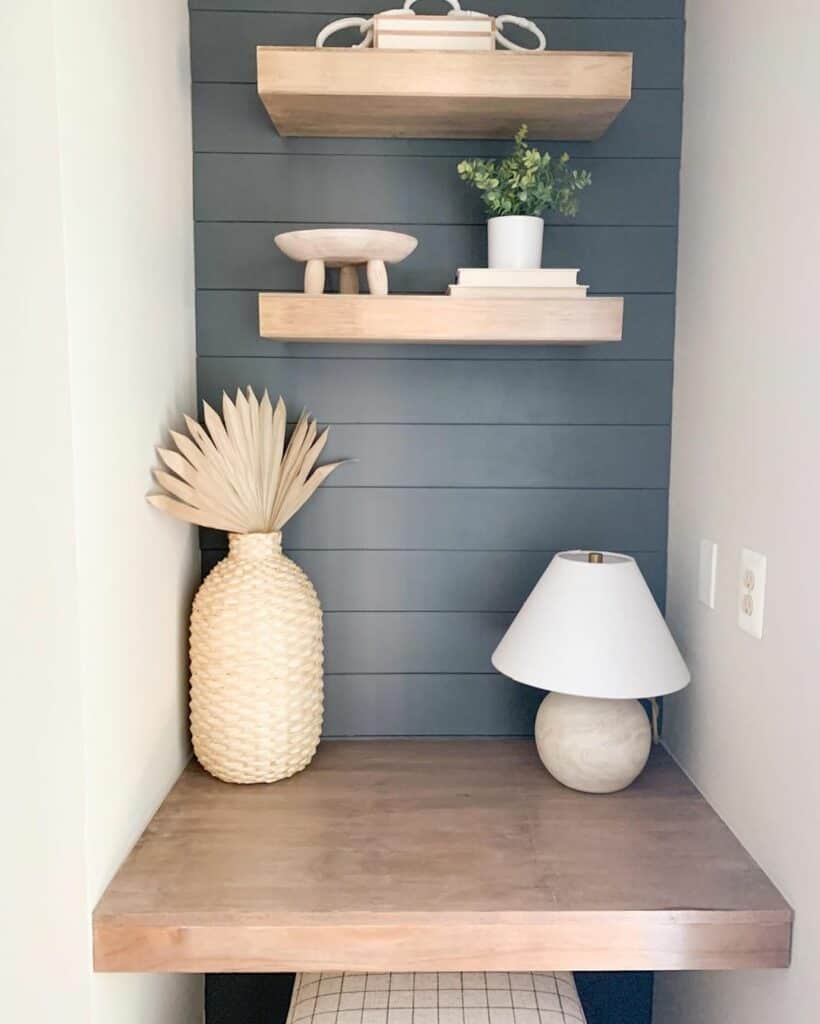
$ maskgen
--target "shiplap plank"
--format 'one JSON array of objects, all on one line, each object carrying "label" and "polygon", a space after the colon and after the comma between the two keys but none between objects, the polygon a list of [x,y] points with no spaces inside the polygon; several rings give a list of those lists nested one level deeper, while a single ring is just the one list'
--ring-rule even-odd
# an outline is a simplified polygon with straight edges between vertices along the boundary
[{"label": "shiplap plank", "polygon": [[[270,119],[259,99],[254,84],[194,83],[192,91],[192,114],[195,152],[295,154],[320,156],[337,155],[446,156],[456,159],[468,156],[500,156],[509,152],[510,143],[497,140],[283,138],[271,129]],[[632,98],[601,139],[594,142],[551,142],[548,146],[568,151],[573,157],[679,159],[681,135],[681,93],[677,90],[633,90]]]},{"label": "shiplap plank", "polygon": [[492,671],[491,655],[513,618],[511,613],[460,612],[325,612],[324,617],[326,651],[325,672],[333,674],[388,673],[487,673]]},{"label": "shiplap plank", "polygon": [[230,394],[248,385],[285,396],[291,410],[308,408],[323,420],[338,423],[364,423],[615,424],[668,423],[671,409],[672,362],[490,361],[418,360],[399,365],[393,360],[341,360],[220,358],[200,360],[198,368],[199,396],[214,406],[225,389]]},{"label": "shiplap plank", "polygon": [[[312,580],[325,611],[444,611],[515,612],[522,604],[555,553],[526,551],[499,552],[467,551],[302,550],[290,554]],[[665,581],[665,557],[663,552],[640,552],[635,556],[657,603],[663,606]],[[210,549],[203,553],[202,568],[204,575],[225,555],[225,550]]]},{"label": "shiplap plank", "polygon": [[[437,488],[428,490],[420,488],[321,488],[284,529],[284,543],[289,551],[324,549],[522,550],[535,552],[579,547],[608,550],[666,550],[668,493],[661,489],[573,489]],[[203,529],[201,543],[203,549],[225,548],[224,534]]]},{"label": "shiplap plank", "polygon": [[516,683],[498,674],[448,675],[328,675],[325,679],[325,711],[323,733],[326,738],[429,735],[438,736],[500,736],[531,735],[536,711],[544,696],[543,692]]},{"label": "shiplap plank", "polygon": [[[260,45],[312,46],[318,33],[330,19],[325,15],[306,13],[278,13],[192,11],[191,16],[191,68],[193,81],[256,82],[256,47]],[[535,17],[535,21],[547,35],[550,48],[558,50],[629,51],[634,53],[633,88],[680,88],[683,50],[683,26],[680,20],[651,18],[635,19],[551,18]],[[347,38],[351,42],[361,37],[353,29]]]},{"label": "shiplap plank", "polygon": [[[602,227],[553,225],[545,233],[544,266],[581,266],[580,279],[590,287],[592,293],[673,292],[675,283],[677,229],[673,227]],[[199,288],[299,291],[303,288],[303,267],[281,254],[272,241],[275,233],[307,227],[303,222],[245,223],[200,223],[195,226],[197,283]],[[390,268],[391,290],[396,293],[443,293],[454,278],[457,267],[486,266],[486,229],[482,226],[440,226],[420,225],[412,229],[420,244],[407,260]],[[380,225],[403,230],[406,225]]]},{"label": "shiplap plank", "polygon": [[564,346],[506,346],[501,350],[494,346],[459,346],[457,352],[447,345],[363,345],[327,342],[320,347],[302,342],[274,342],[259,337],[258,303],[256,291],[198,291],[197,298],[197,348],[200,356],[246,356],[272,358],[287,356],[311,359],[311,366],[324,358],[408,360],[413,359],[471,359],[492,361],[500,359],[606,361],[633,359],[671,359],[674,333],[674,296],[667,294],[627,295],[625,299],[623,340],[616,345]]},{"label": "shiplap plank", "polygon": [[497,426],[475,425],[337,425],[332,426],[325,452],[327,462],[343,458],[353,459],[330,476],[324,487],[388,486],[407,487],[543,487],[664,488],[668,487],[669,433],[668,426]]},{"label": "shiplap plank", "polygon": [[[486,214],[477,191],[459,181],[454,158],[423,156],[327,156],[210,154],[195,156],[195,216],[198,221],[262,221],[301,220],[306,223],[347,225],[401,223],[410,225],[485,224]],[[582,166],[592,174],[593,185],[582,195],[579,212],[573,223],[588,225],[673,225],[677,222],[678,160],[587,159]],[[546,221],[567,223],[569,219],[549,213]],[[339,181],[355,182],[355,187],[339,189]]]},{"label": "shiplap plank", "polygon": [[[549,0],[549,15],[555,18],[681,18],[683,14],[683,0]],[[298,0],[189,0],[189,10],[293,12],[311,12],[339,16],[353,13],[366,15],[385,10],[385,0]],[[532,18],[542,16],[545,8],[545,0],[516,0],[514,7],[515,13]],[[497,15],[508,12],[511,6],[509,0],[481,0],[480,7],[483,13]],[[446,9],[441,5],[431,4],[419,9],[432,14]]]}]

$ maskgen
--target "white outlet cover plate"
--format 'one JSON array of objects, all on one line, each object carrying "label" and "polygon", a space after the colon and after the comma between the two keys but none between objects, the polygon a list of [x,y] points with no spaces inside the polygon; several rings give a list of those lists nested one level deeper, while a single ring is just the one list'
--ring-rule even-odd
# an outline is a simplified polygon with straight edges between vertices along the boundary
[{"label": "white outlet cover plate", "polygon": [[698,578],[698,600],[711,609],[715,609],[716,576],[718,547],[716,543],[706,539],[700,540]]},{"label": "white outlet cover plate", "polygon": [[738,625],[745,632],[758,639],[762,638],[763,634],[767,561],[766,556],[749,549],[743,548],[740,555],[737,593],[738,607]]}]

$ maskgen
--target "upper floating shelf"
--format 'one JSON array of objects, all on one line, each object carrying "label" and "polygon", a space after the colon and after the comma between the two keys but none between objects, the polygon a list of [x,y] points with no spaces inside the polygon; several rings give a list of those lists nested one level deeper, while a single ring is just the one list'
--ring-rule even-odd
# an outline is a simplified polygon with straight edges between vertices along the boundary
[{"label": "upper floating shelf", "polygon": [[579,299],[506,299],[462,298],[439,295],[391,295],[383,296],[346,294],[259,293],[260,336],[272,339],[326,341],[485,344],[583,344],[620,341],[622,335],[623,297],[598,297]]},{"label": "upper floating shelf", "polygon": [[631,97],[632,53],[549,51],[527,53],[406,51],[301,47],[257,47],[258,93],[281,136],[452,138],[511,138],[522,123],[528,123],[532,139],[593,140],[601,136]]}]

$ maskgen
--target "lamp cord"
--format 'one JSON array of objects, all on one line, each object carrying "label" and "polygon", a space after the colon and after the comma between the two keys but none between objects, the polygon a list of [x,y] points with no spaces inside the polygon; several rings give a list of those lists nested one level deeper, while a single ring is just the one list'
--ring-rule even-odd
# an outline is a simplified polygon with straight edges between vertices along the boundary
[{"label": "lamp cord", "polygon": [[653,743],[657,745],[660,741],[659,722],[660,709],[657,698],[650,698],[652,717],[652,729]]}]

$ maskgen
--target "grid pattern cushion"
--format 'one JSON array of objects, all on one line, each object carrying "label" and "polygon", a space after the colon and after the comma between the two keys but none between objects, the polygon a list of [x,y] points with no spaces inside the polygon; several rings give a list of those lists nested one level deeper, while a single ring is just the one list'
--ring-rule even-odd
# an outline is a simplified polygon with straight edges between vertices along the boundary
[{"label": "grid pattern cushion", "polygon": [[311,973],[297,974],[286,1024],[587,1024],[572,973],[455,972],[431,973]]}]

